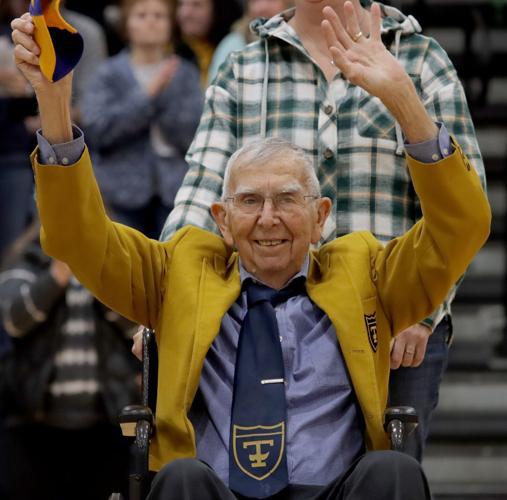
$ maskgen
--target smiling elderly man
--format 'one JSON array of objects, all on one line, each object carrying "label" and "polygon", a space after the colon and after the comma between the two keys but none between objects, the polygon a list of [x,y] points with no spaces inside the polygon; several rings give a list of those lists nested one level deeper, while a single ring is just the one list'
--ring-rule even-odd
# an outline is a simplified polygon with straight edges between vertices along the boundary
[{"label": "smiling elderly man", "polygon": [[[387,398],[391,336],[427,315],[445,296],[489,235],[490,209],[476,173],[454,140],[449,156],[434,163],[422,163],[407,154],[407,164],[425,216],[410,231],[383,247],[368,231],[341,237],[314,251],[309,248],[319,240],[332,203],[320,196],[318,179],[303,151],[279,138],[249,143],[232,156],[226,169],[222,199],[210,209],[224,237],[187,225],[165,243],[157,242],[132,229],[112,222],[106,215],[81,131],[72,128],[68,112],[72,87],[70,76],[52,85],[41,76],[31,20],[26,16],[12,23],[18,66],[34,87],[40,107],[42,133],[38,134],[39,147],[33,156],[43,247],[48,254],[69,264],[77,278],[102,301],[122,315],[156,330],[160,362],[155,434],[150,451],[150,468],[158,472],[148,498],[167,500],[261,498],[301,500],[431,498],[421,465],[407,455],[389,451],[381,421]],[[390,108],[404,124],[407,140],[435,139],[439,131],[412,93],[410,81],[401,75],[393,84],[397,97]],[[375,92],[371,77],[364,81]],[[372,73],[382,73],[382,63]]]}]

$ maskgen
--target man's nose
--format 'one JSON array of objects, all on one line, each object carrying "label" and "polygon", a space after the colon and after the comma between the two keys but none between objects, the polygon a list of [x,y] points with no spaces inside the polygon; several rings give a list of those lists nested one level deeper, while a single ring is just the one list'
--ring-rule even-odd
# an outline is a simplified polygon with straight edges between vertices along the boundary
[{"label": "man's nose", "polygon": [[279,216],[276,207],[271,198],[265,198],[258,220],[258,224],[263,225],[271,225],[275,224],[279,222]]}]

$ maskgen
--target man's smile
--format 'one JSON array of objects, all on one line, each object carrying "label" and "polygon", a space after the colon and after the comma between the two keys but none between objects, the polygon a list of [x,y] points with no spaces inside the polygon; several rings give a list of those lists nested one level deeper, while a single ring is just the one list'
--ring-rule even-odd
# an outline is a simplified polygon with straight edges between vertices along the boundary
[{"label": "man's smile", "polygon": [[257,244],[264,247],[269,247],[278,246],[288,241],[289,240],[283,239],[274,239],[270,240],[254,240],[256,244]]}]

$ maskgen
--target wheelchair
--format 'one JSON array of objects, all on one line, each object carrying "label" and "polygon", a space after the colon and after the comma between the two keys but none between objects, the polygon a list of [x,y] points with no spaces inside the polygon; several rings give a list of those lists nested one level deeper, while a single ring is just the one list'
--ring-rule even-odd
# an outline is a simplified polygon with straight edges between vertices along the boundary
[{"label": "wheelchair", "polygon": [[[149,492],[152,478],[149,468],[149,446],[151,437],[155,429],[155,412],[157,397],[158,354],[154,330],[144,328],[142,336],[142,372],[141,405],[129,405],[120,412],[119,420],[123,435],[127,438],[134,438],[130,453],[130,467],[128,485],[129,489],[128,500],[145,500]],[[414,408],[406,406],[387,407],[384,413],[384,429],[388,433],[392,451],[403,451],[406,437],[416,428],[418,421],[417,413]],[[112,493],[108,500],[126,500],[120,493]]]}]

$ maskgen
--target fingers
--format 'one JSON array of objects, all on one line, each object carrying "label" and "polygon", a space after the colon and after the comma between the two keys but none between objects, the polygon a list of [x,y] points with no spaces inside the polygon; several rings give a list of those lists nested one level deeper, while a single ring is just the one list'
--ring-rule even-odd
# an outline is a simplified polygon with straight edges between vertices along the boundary
[{"label": "fingers", "polygon": [[34,40],[33,35],[35,27],[31,21],[31,18],[29,14],[25,14],[20,18],[14,19],[11,24],[12,32],[12,40],[14,44],[14,54],[17,62],[24,62],[33,65],[38,65],[39,61],[40,49]]},{"label": "fingers", "polygon": [[[424,356],[423,354],[422,358],[417,349],[415,345],[405,345],[404,342],[395,342],[393,348],[391,352],[391,360],[390,365],[391,369],[397,369],[401,367],[412,367],[419,366]],[[415,363],[417,359],[417,365]]]},{"label": "fingers", "polygon": [[29,51],[36,55],[40,55],[40,49],[35,41],[32,36],[18,30],[17,30],[12,33],[12,39],[15,45],[21,45]]},{"label": "fingers", "polygon": [[35,28],[34,23],[33,25],[32,19],[29,13],[25,13],[20,17],[14,19],[11,23],[11,28],[14,33],[16,31],[24,33],[28,35],[33,35]]},{"label": "fingers", "polygon": [[406,345],[405,348],[401,365],[404,367],[412,367],[413,365],[415,355],[416,351],[416,347],[413,345]]},{"label": "fingers", "polygon": [[396,369],[400,367],[416,367],[420,365],[424,359],[429,335],[431,334],[431,330],[426,325],[416,324],[401,332],[394,339],[391,349],[391,369]]},{"label": "fingers", "polygon": [[[344,10],[347,22],[346,30],[353,42],[359,42],[364,36],[361,31],[358,20],[359,9],[356,13],[356,6],[349,1],[344,3]],[[361,8],[356,0],[357,9]]]},{"label": "fingers", "polygon": [[[323,14],[325,19],[322,24],[323,28],[326,21],[330,24],[333,34],[333,38],[345,49],[349,49],[353,42],[350,36],[345,29],[342,23],[334,9],[328,6],[323,9]],[[330,45],[336,46],[336,42]]]},{"label": "fingers", "polygon": [[425,355],[425,349],[416,348],[415,354],[413,359],[412,362],[412,367],[416,367],[420,366],[424,359]]},{"label": "fingers", "polygon": [[39,65],[39,57],[21,45],[16,45],[14,49],[14,56],[17,63],[26,63],[30,65],[37,66]]},{"label": "fingers", "polygon": [[380,5],[376,2],[372,4],[370,11],[370,16],[371,20],[370,25],[370,38],[378,42],[381,42],[381,14]]},{"label": "fingers", "polygon": [[403,360],[405,347],[405,343],[396,339],[395,338],[391,351],[390,361],[390,365],[391,369],[396,369],[400,368]]}]

